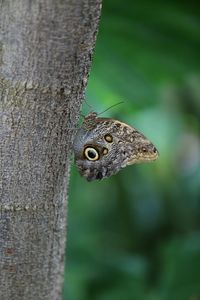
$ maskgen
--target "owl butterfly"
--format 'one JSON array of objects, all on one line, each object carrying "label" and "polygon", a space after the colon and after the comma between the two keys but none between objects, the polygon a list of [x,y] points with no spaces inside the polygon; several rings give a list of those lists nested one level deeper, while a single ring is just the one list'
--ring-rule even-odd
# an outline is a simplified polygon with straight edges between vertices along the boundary
[{"label": "owl butterfly", "polygon": [[91,112],[85,117],[81,126],[78,130],[73,144],[75,159],[75,163],[81,175],[85,177],[88,181],[99,180],[115,174],[121,169],[129,165],[142,162],[153,161],[157,159],[159,154],[155,146],[141,133],[136,129],[120,121],[109,118],[99,118],[95,112]]}]

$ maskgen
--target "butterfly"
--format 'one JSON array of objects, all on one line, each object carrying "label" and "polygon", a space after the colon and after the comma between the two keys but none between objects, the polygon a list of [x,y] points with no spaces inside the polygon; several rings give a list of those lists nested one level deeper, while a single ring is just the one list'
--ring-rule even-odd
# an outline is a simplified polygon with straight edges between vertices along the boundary
[{"label": "butterfly", "polygon": [[99,180],[109,177],[117,173],[121,169],[129,165],[142,162],[153,161],[157,159],[159,155],[158,151],[151,141],[146,138],[145,136],[136,129],[120,121],[110,118],[100,118],[96,112],[91,112],[85,117],[81,126],[78,130],[74,140],[73,147],[75,159],[75,163],[81,175],[85,177],[88,181]]}]

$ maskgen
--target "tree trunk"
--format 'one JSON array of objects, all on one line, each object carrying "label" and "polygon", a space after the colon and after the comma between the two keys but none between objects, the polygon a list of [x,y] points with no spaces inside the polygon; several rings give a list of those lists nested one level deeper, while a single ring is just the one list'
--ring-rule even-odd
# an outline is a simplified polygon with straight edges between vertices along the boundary
[{"label": "tree trunk", "polygon": [[42,300],[60,299],[63,279],[66,217],[66,200],[71,150],[73,138],[89,70],[91,63],[91,55],[94,46],[100,12],[101,0],[4,0],[0,0],[0,300]]}]

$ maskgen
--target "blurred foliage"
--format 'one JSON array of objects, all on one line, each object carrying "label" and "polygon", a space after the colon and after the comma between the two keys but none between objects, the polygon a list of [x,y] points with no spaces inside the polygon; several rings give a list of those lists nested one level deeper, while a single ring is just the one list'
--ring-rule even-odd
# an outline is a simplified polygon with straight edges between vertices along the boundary
[{"label": "blurred foliage", "polygon": [[[103,9],[94,59],[87,92],[87,101],[95,111],[100,112],[121,100],[125,103],[106,112],[104,116],[117,118],[139,129],[155,143],[160,153],[159,161],[153,163],[127,167],[115,176],[100,182],[89,183],[80,176],[73,165],[70,190],[68,220],[68,230],[64,300],[200,300],[200,120],[200,9],[197,1],[175,1],[148,0],[132,1],[108,0],[103,2]],[[85,103],[82,111],[85,115],[90,110]]]}]

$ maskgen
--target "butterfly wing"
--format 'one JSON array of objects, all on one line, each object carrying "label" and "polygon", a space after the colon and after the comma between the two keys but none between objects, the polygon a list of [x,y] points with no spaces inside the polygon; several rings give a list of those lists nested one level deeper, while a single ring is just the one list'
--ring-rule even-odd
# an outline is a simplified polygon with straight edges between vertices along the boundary
[{"label": "butterfly wing", "polygon": [[155,160],[158,156],[158,152],[154,145],[142,134],[134,128],[126,124],[116,120],[105,118],[96,118],[92,119],[86,120],[78,131],[74,143],[75,162],[81,175],[85,177],[89,181],[96,180],[100,180],[115,174],[122,168],[128,165],[136,163]]}]

